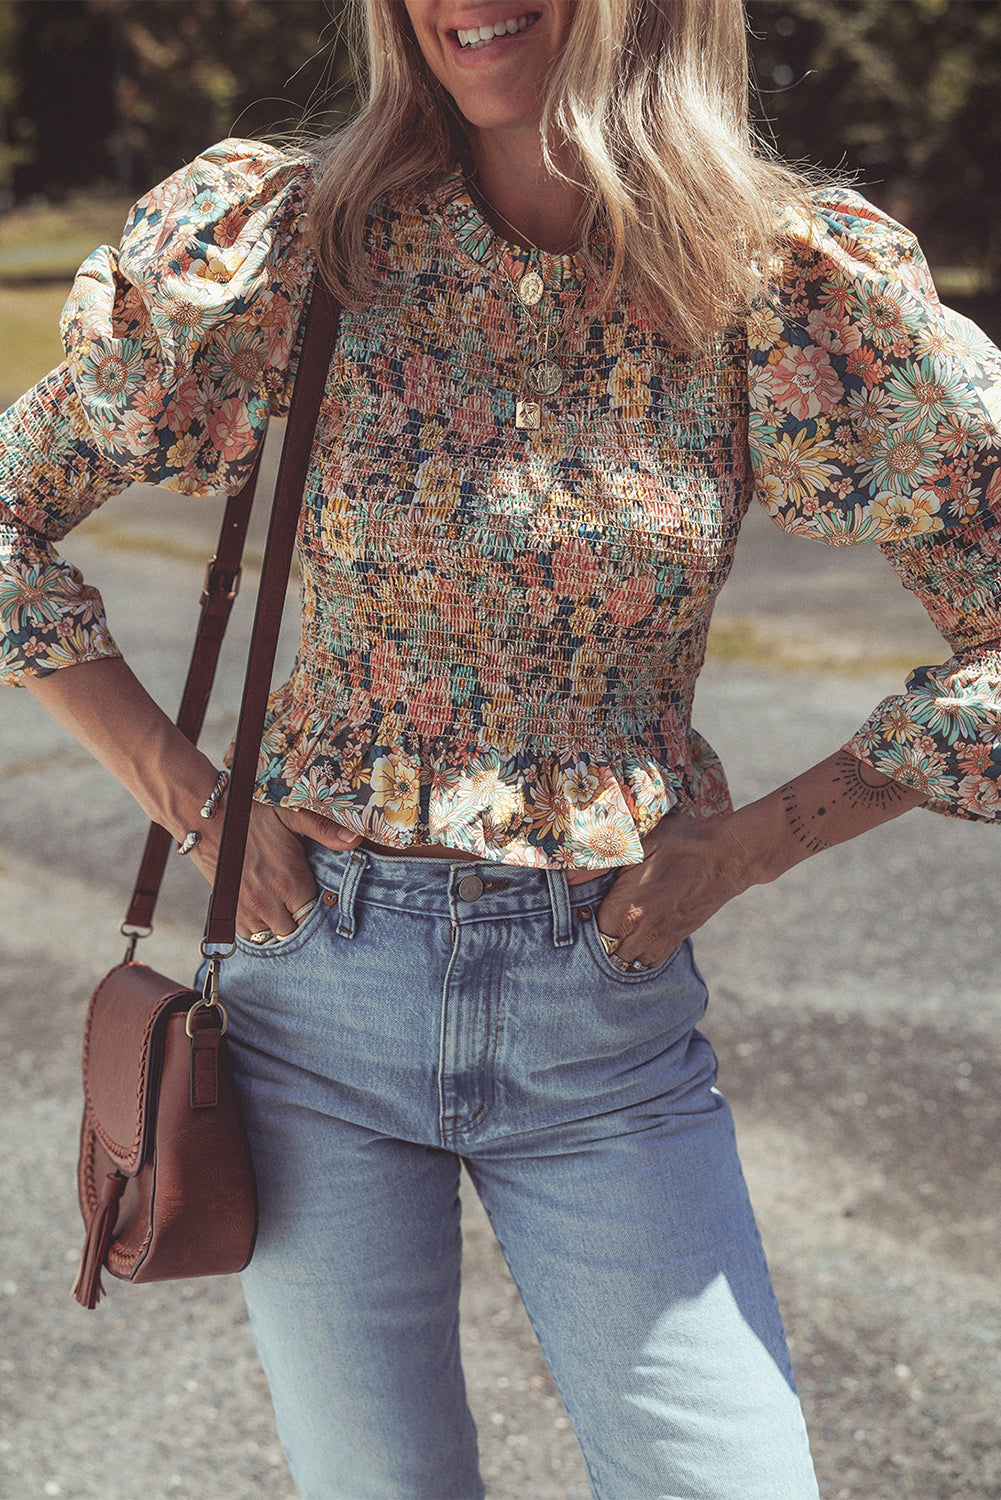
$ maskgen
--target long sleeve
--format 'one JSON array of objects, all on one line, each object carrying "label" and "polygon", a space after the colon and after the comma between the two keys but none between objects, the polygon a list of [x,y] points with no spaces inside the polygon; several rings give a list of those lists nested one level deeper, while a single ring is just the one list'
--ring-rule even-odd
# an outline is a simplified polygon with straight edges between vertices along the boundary
[{"label": "long sleeve", "polygon": [[237,489],[252,462],[271,413],[285,410],[295,357],[296,340],[309,263],[304,227],[313,165],[253,142],[229,141],[220,144],[140,200],[129,217],[120,249],[100,248],[80,268],[60,324],[67,356],[63,364],[0,417],[0,675],[9,684],[80,661],[119,654],[107,629],[100,598],[56,552],[54,544],[103,501],[137,480],[192,495]]},{"label": "long sleeve", "polygon": [[775,296],[752,315],[749,327],[750,438],[756,493],[780,528],[838,545],[874,541],[925,608],[953,652],[946,662],[914,669],[903,692],[881,702],[846,748],[885,775],[923,792],[934,809],[976,819],[1001,821],[1001,356],[975,326],[941,306],[919,248],[908,233],[854,194],[842,193],[818,201],[816,215],[792,218]]}]

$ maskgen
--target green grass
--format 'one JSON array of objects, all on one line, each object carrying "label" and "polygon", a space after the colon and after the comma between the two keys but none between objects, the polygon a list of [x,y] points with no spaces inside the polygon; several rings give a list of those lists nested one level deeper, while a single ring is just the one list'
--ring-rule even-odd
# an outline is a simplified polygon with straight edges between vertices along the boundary
[{"label": "green grass", "polygon": [[53,264],[71,273],[90,250],[100,243],[118,244],[130,204],[126,198],[79,194],[62,205],[41,204],[10,210],[0,222],[0,276],[42,270]]},{"label": "green grass", "polygon": [[63,205],[40,205],[13,210],[0,219],[0,406],[8,404],[61,360],[62,350],[58,333],[58,318],[78,265],[97,244],[118,242],[129,205],[126,200],[82,195]]},{"label": "green grass", "polygon": [[71,284],[67,282],[59,284],[13,288],[0,286],[0,405],[6,405],[38,380],[62,359],[62,348],[58,331],[58,318]]},{"label": "green grass", "polygon": [[707,646],[707,657],[718,661],[737,662],[779,670],[833,673],[850,676],[889,672],[905,676],[913,669],[915,657],[911,654],[893,653],[874,654],[864,640],[844,636],[823,640],[798,635],[793,639],[763,630],[752,621],[737,616],[715,615],[711,626]]}]

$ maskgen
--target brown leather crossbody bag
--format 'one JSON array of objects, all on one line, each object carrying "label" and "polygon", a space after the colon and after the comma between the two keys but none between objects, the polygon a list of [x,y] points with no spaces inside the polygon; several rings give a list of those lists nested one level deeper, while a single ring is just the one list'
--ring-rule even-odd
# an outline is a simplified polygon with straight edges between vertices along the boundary
[{"label": "brown leather crossbody bag", "polygon": [[[260,745],[298,518],[337,323],[338,307],[317,278],[306,313],[302,346],[276,487],[252,633],[217,867],[201,950],[208,963],[202,991],[177,983],[134,960],[136,941],[152,932],[152,918],[171,842],[169,832],[152,824],[123,931],[128,940],[127,957],[98,984],[88,1007],[83,1048],[84,1105],[77,1187],[87,1235],[73,1293],[84,1307],[95,1308],[102,1294],[101,1271],[135,1283],[239,1272],[252,1258],[257,1222],[254,1174],[226,1048],[227,1015],[217,995],[220,964],[234,951],[236,914]],[[239,576],[242,552],[260,463],[260,453],[248,480],[226,506],[217,552],[207,570],[198,632],[177,722],[189,739],[198,741]]]}]

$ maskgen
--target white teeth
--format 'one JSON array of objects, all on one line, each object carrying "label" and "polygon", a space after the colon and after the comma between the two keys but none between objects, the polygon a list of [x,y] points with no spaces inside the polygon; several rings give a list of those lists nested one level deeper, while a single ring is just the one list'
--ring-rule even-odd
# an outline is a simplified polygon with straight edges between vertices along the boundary
[{"label": "white teeth", "polygon": [[495,38],[516,34],[527,29],[537,15],[527,13],[519,17],[466,30],[457,29],[456,34],[460,47],[478,49],[491,43]]}]

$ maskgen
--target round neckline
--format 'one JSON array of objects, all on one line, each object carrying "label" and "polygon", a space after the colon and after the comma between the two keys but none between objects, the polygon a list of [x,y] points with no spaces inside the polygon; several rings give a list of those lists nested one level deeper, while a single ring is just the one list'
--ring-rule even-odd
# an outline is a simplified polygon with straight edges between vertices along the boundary
[{"label": "round neckline", "polygon": [[507,240],[495,231],[476,202],[462,173],[457,170],[443,182],[439,211],[447,229],[461,251],[480,265],[516,282],[529,267],[538,272],[547,288],[554,291],[578,291],[583,283],[573,253],[556,254]]}]

